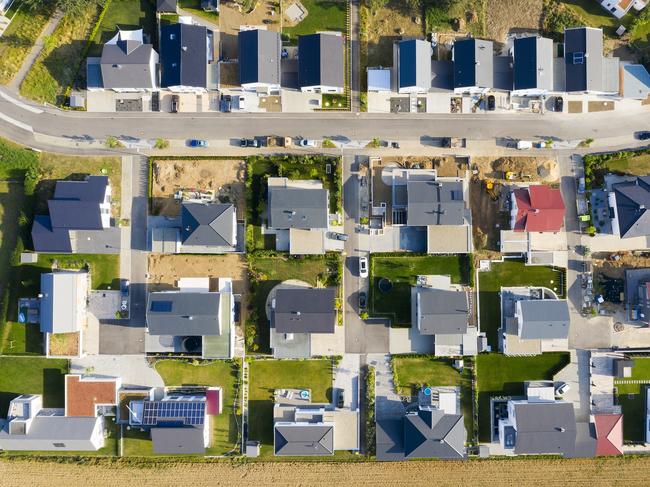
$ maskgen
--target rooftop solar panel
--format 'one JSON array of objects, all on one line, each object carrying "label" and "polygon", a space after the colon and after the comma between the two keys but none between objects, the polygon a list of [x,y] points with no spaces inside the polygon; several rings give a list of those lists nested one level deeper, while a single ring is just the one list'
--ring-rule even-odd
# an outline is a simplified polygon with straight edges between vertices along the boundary
[{"label": "rooftop solar panel", "polygon": [[142,425],[147,426],[153,426],[165,423],[199,426],[204,424],[205,414],[205,401],[145,401],[142,416]]},{"label": "rooftop solar panel", "polygon": [[170,301],[151,301],[150,311],[157,312],[171,312],[172,310],[172,302]]}]

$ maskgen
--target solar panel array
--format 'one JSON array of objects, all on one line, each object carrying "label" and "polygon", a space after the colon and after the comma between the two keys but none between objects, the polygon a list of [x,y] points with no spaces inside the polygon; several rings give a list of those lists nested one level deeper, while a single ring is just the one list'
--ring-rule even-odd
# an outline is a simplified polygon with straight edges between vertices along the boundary
[{"label": "solar panel array", "polygon": [[142,425],[151,426],[166,422],[179,423],[186,425],[204,425],[206,401],[145,401],[144,404]]}]

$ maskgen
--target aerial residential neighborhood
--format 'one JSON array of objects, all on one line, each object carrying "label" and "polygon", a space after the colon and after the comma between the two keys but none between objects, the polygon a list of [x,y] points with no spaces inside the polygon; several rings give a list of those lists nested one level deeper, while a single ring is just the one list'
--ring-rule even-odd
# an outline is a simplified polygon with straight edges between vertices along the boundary
[{"label": "aerial residential neighborhood", "polygon": [[650,468],[650,8],[639,0],[0,0],[0,485],[176,485],[415,485],[427,478],[441,485],[647,485]]}]

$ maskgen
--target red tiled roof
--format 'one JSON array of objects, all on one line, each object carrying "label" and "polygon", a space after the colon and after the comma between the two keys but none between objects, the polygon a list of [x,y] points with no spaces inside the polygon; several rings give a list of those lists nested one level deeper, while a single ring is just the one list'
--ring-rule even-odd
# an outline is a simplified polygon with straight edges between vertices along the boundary
[{"label": "red tiled roof", "polygon": [[619,455],[623,454],[622,448],[623,442],[623,414],[599,414],[595,416],[596,438],[597,438],[596,455],[598,456]]},{"label": "red tiled roof", "polygon": [[117,379],[109,380],[103,380],[83,379],[78,375],[65,375],[65,386],[66,390],[65,399],[65,416],[75,416],[91,417],[95,416],[95,405],[101,404],[106,405],[115,405],[116,401]]},{"label": "red tiled roof", "polygon": [[515,190],[514,194],[517,206],[517,213],[515,223],[513,230],[517,231],[538,232],[556,232],[562,229],[565,212],[565,206],[563,202],[560,190],[551,188],[547,186],[536,185]]}]

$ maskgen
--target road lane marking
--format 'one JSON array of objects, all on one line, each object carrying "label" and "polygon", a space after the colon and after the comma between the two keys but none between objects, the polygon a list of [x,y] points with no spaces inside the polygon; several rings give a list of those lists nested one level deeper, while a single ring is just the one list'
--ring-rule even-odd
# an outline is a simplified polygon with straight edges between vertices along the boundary
[{"label": "road lane marking", "polygon": [[16,120],[0,112],[0,120],[3,120],[17,127],[27,131],[31,133],[35,133],[32,127],[31,126]]},{"label": "road lane marking", "polygon": [[6,94],[2,91],[0,91],[0,97],[13,104],[17,106],[33,113],[39,114],[43,113],[43,110],[36,108],[10,96]]}]

